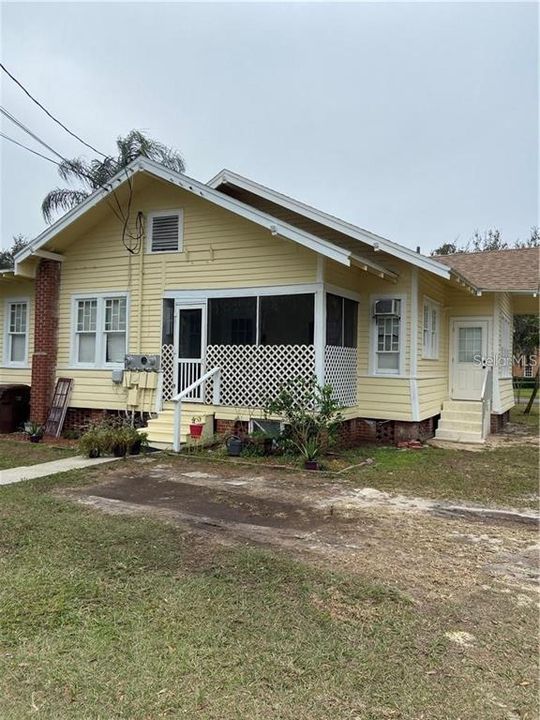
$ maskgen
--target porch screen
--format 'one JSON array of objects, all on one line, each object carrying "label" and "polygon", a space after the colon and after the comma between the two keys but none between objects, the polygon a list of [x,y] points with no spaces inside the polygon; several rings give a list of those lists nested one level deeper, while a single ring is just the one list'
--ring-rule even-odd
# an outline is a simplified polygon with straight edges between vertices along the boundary
[{"label": "porch screen", "polygon": [[259,341],[261,345],[313,345],[314,329],[314,294],[298,294],[296,295],[260,296],[260,336]]},{"label": "porch screen", "polygon": [[326,344],[330,346],[349,347],[357,347],[357,323],[358,303],[347,298],[328,293],[326,296]]},{"label": "porch screen", "polygon": [[208,345],[251,345],[256,344],[256,331],[257,297],[237,297],[235,298],[217,298],[209,300],[209,316]]}]

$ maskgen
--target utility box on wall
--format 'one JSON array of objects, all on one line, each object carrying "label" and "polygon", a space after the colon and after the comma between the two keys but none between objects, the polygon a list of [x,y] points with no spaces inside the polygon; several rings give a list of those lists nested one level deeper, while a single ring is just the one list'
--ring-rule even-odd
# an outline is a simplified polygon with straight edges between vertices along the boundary
[{"label": "utility box on wall", "polygon": [[124,363],[125,370],[134,371],[158,372],[160,368],[160,355],[151,355],[141,354],[139,355],[129,354],[125,356],[125,365]]}]

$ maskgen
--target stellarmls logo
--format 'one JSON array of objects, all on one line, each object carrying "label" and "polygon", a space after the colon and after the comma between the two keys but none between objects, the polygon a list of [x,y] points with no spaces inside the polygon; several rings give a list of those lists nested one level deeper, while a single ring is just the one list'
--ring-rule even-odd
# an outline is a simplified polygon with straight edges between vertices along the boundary
[{"label": "stellarmls logo", "polygon": [[511,368],[515,366],[518,366],[522,368],[530,367],[535,368],[538,366],[538,355],[536,354],[524,355],[526,354],[504,356],[500,354],[484,357],[477,354],[473,356],[473,365],[477,367],[486,367]]}]

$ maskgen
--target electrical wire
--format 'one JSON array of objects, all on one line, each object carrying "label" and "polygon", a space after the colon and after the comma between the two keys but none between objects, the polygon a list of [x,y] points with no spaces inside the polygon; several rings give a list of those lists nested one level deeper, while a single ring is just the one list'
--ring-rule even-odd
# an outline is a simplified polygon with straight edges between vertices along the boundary
[{"label": "electrical wire", "polygon": [[19,120],[14,116],[4,107],[0,106],[0,113],[1,113],[14,124],[21,129],[36,141],[48,150],[59,158],[64,162],[68,162],[68,160],[34,133],[26,126]]},{"label": "electrical wire", "polygon": [[0,67],[23,91],[27,96],[55,122],[73,137],[75,138],[84,145],[99,155],[105,158],[108,156],[86,142],[79,136],[67,127],[42,105],[26,88],[5,66],[4,64],[0,62]]},{"label": "electrical wire", "polygon": [[10,137],[4,133],[0,131],[0,137],[1,137],[28,151],[56,165],[56,166],[60,166],[60,163],[42,154],[37,151],[32,149],[20,142]]},{"label": "electrical wire", "polygon": [[[128,232],[128,226],[133,195],[133,187],[129,173],[125,169],[125,173],[129,188],[127,213],[124,212],[114,189],[110,183],[109,187],[99,184],[99,188],[111,193],[116,203],[119,212],[107,201],[111,209],[117,218],[122,224],[122,242],[125,248],[132,254],[138,254],[141,250],[144,233],[144,225],[142,219],[142,213],[137,213],[136,224],[136,234],[134,235]],[[44,107],[1,62],[0,67],[25,93],[39,107],[52,119],[70,135],[105,159],[109,156],[101,152],[74,133]],[[14,116],[6,108],[0,107],[0,112],[7,118],[31,137],[63,161],[69,164],[70,161],[55,150]],[[50,159],[3,135],[2,135],[37,155],[54,162]],[[91,186],[95,184],[95,179],[84,173],[80,173],[90,181]],[[127,242],[126,237],[134,241],[134,246]]]}]

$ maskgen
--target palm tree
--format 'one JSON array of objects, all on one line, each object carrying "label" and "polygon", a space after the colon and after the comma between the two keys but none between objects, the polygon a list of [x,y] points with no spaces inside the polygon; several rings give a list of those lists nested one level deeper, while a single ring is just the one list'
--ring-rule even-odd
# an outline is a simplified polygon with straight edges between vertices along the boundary
[{"label": "palm tree", "polygon": [[58,171],[61,178],[67,182],[77,181],[83,186],[75,189],[65,188],[56,188],[47,194],[42,203],[42,212],[46,222],[51,222],[55,213],[59,211],[66,211],[78,205],[93,192],[106,184],[121,170],[138,157],[142,156],[156,161],[177,172],[185,172],[185,166],[184,161],[180,153],[149,137],[139,130],[132,130],[124,137],[118,137],[116,142],[118,153],[117,157],[106,157],[102,160],[96,159],[89,161],[82,158],[76,158],[61,162]]}]

